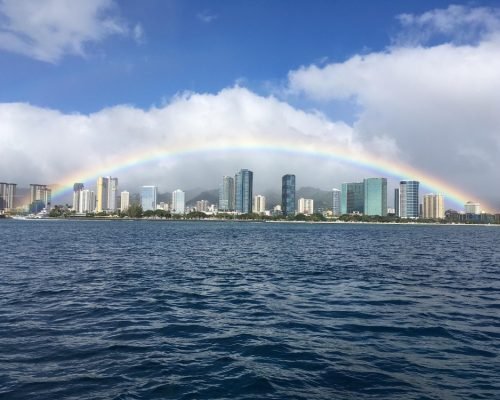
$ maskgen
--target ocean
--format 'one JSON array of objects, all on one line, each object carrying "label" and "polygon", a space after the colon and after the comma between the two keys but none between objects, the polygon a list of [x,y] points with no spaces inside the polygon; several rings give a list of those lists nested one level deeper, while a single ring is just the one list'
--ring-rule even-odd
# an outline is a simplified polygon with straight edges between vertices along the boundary
[{"label": "ocean", "polygon": [[500,227],[456,226],[165,221],[75,221],[53,220],[26,221],[0,220],[0,399],[496,399],[500,398]]}]

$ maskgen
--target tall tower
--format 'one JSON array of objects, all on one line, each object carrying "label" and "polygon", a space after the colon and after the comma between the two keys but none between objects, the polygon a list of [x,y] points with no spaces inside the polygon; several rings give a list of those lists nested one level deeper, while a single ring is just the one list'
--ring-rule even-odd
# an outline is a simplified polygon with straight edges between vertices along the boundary
[{"label": "tall tower", "polygon": [[364,182],[358,183],[343,183],[341,187],[341,214],[364,213]]},{"label": "tall tower", "polygon": [[364,214],[372,216],[387,216],[387,178],[369,178],[364,180]]},{"label": "tall tower", "polygon": [[141,205],[144,211],[150,210],[153,211],[156,209],[157,199],[157,187],[155,186],[142,186],[141,191]]},{"label": "tall tower", "polygon": [[419,182],[417,181],[406,180],[400,182],[399,194],[400,202],[399,201],[400,206],[399,209],[401,218],[419,218]]},{"label": "tall tower", "polygon": [[257,195],[254,197],[253,206],[253,212],[258,214],[262,214],[265,212],[266,206],[266,200],[265,196],[261,195]]},{"label": "tall tower", "polygon": [[400,195],[399,188],[395,188],[394,193],[394,202],[395,216],[399,217],[400,215]]},{"label": "tall tower", "polygon": [[441,194],[427,194],[423,196],[423,218],[430,219],[445,219],[444,200],[444,196]]},{"label": "tall tower", "polygon": [[81,199],[83,190],[84,190],[84,184],[82,183],[75,183],[73,187],[74,187],[73,198],[73,208],[72,206],[73,211],[78,212],[79,212],[80,208]]},{"label": "tall tower", "polygon": [[236,212],[243,214],[248,214],[252,212],[253,188],[253,172],[247,169],[242,169],[235,175],[235,208]]},{"label": "tall tower", "polygon": [[178,189],[173,192],[172,193],[172,212],[176,214],[184,214],[185,212],[185,192],[179,189]]},{"label": "tall tower", "polygon": [[109,181],[108,191],[109,189],[108,198],[108,209],[111,211],[116,211],[118,207],[117,206],[118,181],[118,178],[116,178],[108,177]]},{"label": "tall tower", "polygon": [[130,201],[130,195],[128,191],[123,191],[121,192],[120,201],[120,208],[121,212],[124,212],[128,210]]},{"label": "tall tower", "polygon": [[0,183],[0,210],[7,209],[12,209],[15,207],[16,187],[18,185],[11,183]]},{"label": "tall tower", "polygon": [[234,178],[229,176],[223,176],[221,184],[219,190],[219,211],[234,211],[235,207],[235,203],[234,199],[235,193]]},{"label": "tall tower", "polygon": [[284,216],[291,216],[295,215],[296,209],[296,179],[295,175],[291,174],[287,174],[282,177],[282,212]]},{"label": "tall tower", "polygon": [[34,184],[30,184],[30,204],[37,202],[39,202],[44,205],[40,208],[50,208],[51,202],[51,193],[52,193],[51,189],[47,187],[47,185]]},{"label": "tall tower", "polygon": [[104,211],[108,209],[109,183],[109,179],[106,177],[99,177],[97,181],[97,201],[96,212],[100,212]]},{"label": "tall tower", "polygon": [[334,188],[333,190],[332,188],[332,210],[333,216],[340,216],[341,214],[341,191],[338,189]]}]

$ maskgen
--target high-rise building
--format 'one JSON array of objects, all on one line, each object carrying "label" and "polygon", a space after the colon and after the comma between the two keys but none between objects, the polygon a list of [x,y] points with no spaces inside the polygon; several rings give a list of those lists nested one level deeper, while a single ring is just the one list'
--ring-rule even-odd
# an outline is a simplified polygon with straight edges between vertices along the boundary
[{"label": "high-rise building", "polygon": [[81,213],[87,213],[94,212],[96,208],[96,199],[95,192],[87,189],[85,189],[81,191],[79,204],[78,208],[78,212]]},{"label": "high-rise building", "polygon": [[315,200],[311,199],[300,198],[298,202],[298,211],[300,214],[311,215],[314,213],[314,201]]},{"label": "high-rise building", "polygon": [[9,183],[0,183],[0,210],[8,209],[12,209],[15,207],[16,189],[17,184]]},{"label": "high-rise building", "polygon": [[363,182],[359,183],[343,183],[341,187],[341,214],[364,213],[364,183]]},{"label": "high-rise building", "polygon": [[405,180],[400,182],[399,193],[399,212],[401,218],[419,218],[419,181]]},{"label": "high-rise building", "polygon": [[445,215],[444,196],[441,194],[427,194],[423,196],[423,212],[422,216],[426,219],[444,219]]},{"label": "high-rise building", "polygon": [[266,208],[266,200],[265,196],[261,195],[257,195],[254,197],[253,206],[253,212],[255,213],[262,214],[265,212]]},{"label": "high-rise building", "polygon": [[149,185],[150,186],[143,186],[142,185],[140,194],[141,204],[143,211],[152,211],[156,210],[157,198],[157,188],[158,187]]},{"label": "high-rise building", "polygon": [[109,188],[108,201],[109,201],[108,205],[108,209],[111,211],[115,211],[119,208],[117,207],[118,187],[118,178],[113,178],[109,177]]},{"label": "high-rise building", "polygon": [[234,211],[235,207],[235,200],[234,202],[235,193],[234,178],[229,176],[223,176],[222,181],[220,185],[219,192],[219,210],[224,212],[229,211]]},{"label": "high-rise building", "polygon": [[387,216],[387,178],[368,178],[364,180],[364,214],[371,216]]},{"label": "high-rise building", "polygon": [[242,169],[235,175],[235,208],[236,212],[243,214],[248,214],[252,212],[253,188],[253,172],[247,169]]},{"label": "high-rise building", "polygon": [[341,214],[341,190],[335,188],[333,189],[332,190],[332,212],[333,216],[340,216]]},{"label": "high-rise building", "polygon": [[196,202],[196,211],[205,213],[209,211],[209,204],[208,200],[200,200]]},{"label": "high-rise building", "polygon": [[81,196],[82,192],[84,189],[84,184],[82,183],[74,183],[73,188],[74,188],[73,195],[73,208],[72,206],[73,211],[78,212],[79,212],[80,205],[81,201]]},{"label": "high-rise building", "polygon": [[100,212],[104,211],[108,209],[108,192],[109,182],[108,178],[104,177],[99,177],[97,181],[97,201],[96,212]]},{"label": "high-rise building", "polygon": [[52,192],[50,188],[46,185],[34,184],[30,184],[30,205],[38,201],[42,206],[42,208],[50,208],[51,202],[51,196]]},{"label": "high-rise building", "polygon": [[177,214],[184,214],[185,212],[185,192],[179,189],[178,189],[172,192],[172,213]]},{"label": "high-rise building", "polygon": [[394,206],[395,216],[399,217],[400,215],[400,199],[399,188],[395,188],[394,193]]},{"label": "high-rise building", "polygon": [[291,216],[295,215],[296,211],[296,179],[295,175],[291,174],[287,174],[282,177],[282,212],[284,216]]},{"label": "high-rise building", "polygon": [[116,201],[117,197],[118,185],[118,178],[106,177],[99,177],[97,181],[97,212],[108,211],[116,211],[117,207]]},{"label": "high-rise building", "polygon": [[120,195],[120,208],[121,212],[123,212],[127,211],[130,205],[130,193],[127,191],[122,191]]},{"label": "high-rise building", "polygon": [[471,201],[468,201],[464,206],[465,215],[466,214],[472,214],[479,215],[481,214],[481,210],[480,203],[475,202]]}]

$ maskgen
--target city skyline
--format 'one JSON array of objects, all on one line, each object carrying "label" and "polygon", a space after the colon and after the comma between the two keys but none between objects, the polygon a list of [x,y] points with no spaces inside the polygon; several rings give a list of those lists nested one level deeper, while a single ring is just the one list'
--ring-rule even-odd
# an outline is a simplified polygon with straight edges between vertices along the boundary
[{"label": "city skyline", "polygon": [[[141,186],[146,179],[170,190],[190,181],[192,187],[218,187],[218,177],[245,165],[261,178],[255,189],[262,192],[289,170],[298,172],[311,186],[325,188],[356,181],[361,176],[386,176],[390,193],[401,180],[418,180],[427,193],[442,193],[457,206],[472,199],[491,211],[500,211],[500,191],[488,184],[500,180],[497,156],[500,152],[500,120],[490,105],[500,102],[500,10],[490,2],[411,2],[377,5],[367,1],[344,5],[324,1],[315,6],[301,1],[285,7],[281,1],[250,5],[219,2],[210,5],[211,11],[192,1],[171,3],[176,11],[158,2],[145,2],[140,11],[131,3],[96,0],[59,14],[56,7],[45,9],[43,0],[20,9],[15,1],[0,9],[0,27],[4,40],[0,42],[2,92],[0,96],[0,168],[4,181],[28,186],[27,177],[65,188],[52,193],[56,202],[61,193],[70,194],[73,182],[88,184],[99,176],[120,175],[120,184],[133,188]],[[74,14],[86,21],[75,36],[70,16]],[[42,8],[46,19],[34,18]],[[112,20],[117,31],[106,30]],[[175,34],[163,26],[175,26]],[[189,45],[179,39],[182,32]],[[280,17],[279,30],[274,21]]]}]

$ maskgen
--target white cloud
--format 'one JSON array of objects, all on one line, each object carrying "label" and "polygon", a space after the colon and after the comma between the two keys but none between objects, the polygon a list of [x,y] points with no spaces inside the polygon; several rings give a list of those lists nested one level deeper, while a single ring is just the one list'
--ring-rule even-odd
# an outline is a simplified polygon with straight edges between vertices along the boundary
[{"label": "white cloud", "polygon": [[397,17],[403,28],[402,32],[398,36],[398,42],[403,43],[425,43],[437,35],[442,35],[456,43],[466,43],[475,42],[496,33],[500,30],[500,10],[494,8],[484,7],[472,7],[460,5],[450,5],[449,8],[432,10],[420,15],[408,14],[402,14]]},{"label": "white cloud", "polygon": [[471,25],[486,32],[477,44],[445,43],[433,46],[407,45],[394,46],[384,51],[354,56],[344,62],[332,63],[323,67],[311,65],[289,73],[288,92],[314,100],[318,107],[331,101],[355,101],[361,110],[354,125],[355,132],[366,143],[376,143],[379,137],[386,137],[385,143],[392,142],[394,152],[408,163],[431,174],[441,176],[457,187],[466,187],[471,191],[499,201],[500,197],[498,190],[492,188],[491,182],[499,182],[498,156],[500,152],[500,62],[500,42],[497,11],[488,12],[484,9],[473,9],[467,14],[462,7],[451,7],[445,10],[437,10],[418,16],[404,16],[405,26],[430,26],[450,34],[462,27]]},{"label": "white cloud", "polygon": [[[60,0],[0,0],[0,48],[9,51],[21,54],[42,61],[56,63],[66,54],[85,56],[85,45],[94,42],[98,42],[111,35],[127,35],[131,33],[126,23],[116,16],[116,7],[113,0],[88,0],[82,1]],[[139,24],[131,31],[134,37],[143,36],[142,28]]]},{"label": "white cloud", "polygon": [[135,25],[132,31],[133,37],[136,42],[136,43],[140,44],[144,42],[144,30],[141,24],[139,23]]},{"label": "white cloud", "polygon": [[218,15],[211,13],[208,11],[205,11],[198,13],[196,16],[199,20],[205,23],[210,23],[218,18]]},{"label": "white cloud", "polygon": [[[0,148],[0,169],[4,179],[26,185],[30,181],[56,183],[74,171],[81,171],[148,150],[184,148],[224,148],[252,143],[266,143],[296,147],[301,145],[321,149],[334,145],[360,152],[364,148],[357,140],[350,125],[330,121],[321,114],[304,112],[272,97],[263,97],[243,88],[235,87],[223,90],[217,94],[180,94],[161,107],[144,110],[125,105],[104,109],[91,115],[67,114],[22,103],[0,104],[0,137],[3,144]],[[300,186],[311,185],[328,188],[338,184],[353,172],[349,168],[332,160],[325,160],[318,164],[314,158],[277,152],[253,151],[198,152],[195,157],[187,155],[165,159],[114,172],[120,179],[122,188],[134,189],[143,184],[158,184],[161,190],[198,187],[216,188],[222,175],[235,173],[240,167],[254,169],[256,189],[279,188],[281,176],[285,173],[297,173]],[[12,170],[11,165],[20,166]],[[111,171],[100,171],[104,174]]]}]

